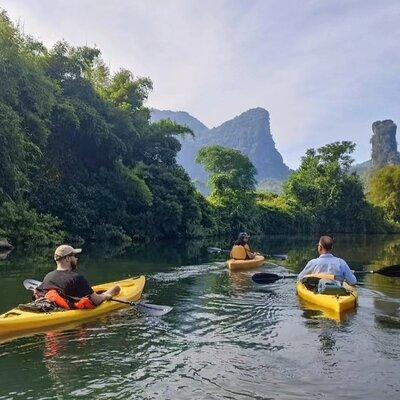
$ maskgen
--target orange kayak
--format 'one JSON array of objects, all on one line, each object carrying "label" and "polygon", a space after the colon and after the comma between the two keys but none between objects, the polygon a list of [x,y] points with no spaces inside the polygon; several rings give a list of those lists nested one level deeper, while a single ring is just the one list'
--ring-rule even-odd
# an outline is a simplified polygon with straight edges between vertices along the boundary
[{"label": "orange kayak", "polygon": [[260,266],[265,263],[265,258],[260,255],[256,255],[254,259],[240,260],[230,259],[227,261],[227,265],[230,270],[240,270],[247,269],[256,268]]}]

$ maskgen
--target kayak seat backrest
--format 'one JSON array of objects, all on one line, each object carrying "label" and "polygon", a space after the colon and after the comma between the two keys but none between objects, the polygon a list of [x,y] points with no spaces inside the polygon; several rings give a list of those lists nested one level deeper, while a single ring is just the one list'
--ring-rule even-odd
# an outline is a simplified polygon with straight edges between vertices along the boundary
[{"label": "kayak seat backrest", "polygon": [[335,276],[331,274],[321,273],[315,273],[317,274],[312,274],[306,275],[303,277],[301,281],[308,290],[313,291],[318,294],[318,284],[321,279],[327,279],[334,280]]},{"label": "kayak seat backrest", "polygon": [[313,291],[317,292],[317,290],[319,282],[321,279],[320,277],[312,276],[305,276],[301,281],[307,289]]},{"label": "kayak seat backrest", "polygon": [[323,279],[322,277],[318,283],[317,291],[319,294],[334,295],[339,296],[348,295],[348,291],[341,285],[339,281],[331,279]]}]

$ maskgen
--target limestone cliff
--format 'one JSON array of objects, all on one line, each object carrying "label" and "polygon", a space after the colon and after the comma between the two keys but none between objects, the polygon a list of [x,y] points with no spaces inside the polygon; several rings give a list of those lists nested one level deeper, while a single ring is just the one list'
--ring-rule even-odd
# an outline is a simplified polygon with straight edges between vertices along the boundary
[{"label": "limestone cliff", "polygon": [[281,155],[276,148],[270,129],[270,121],[268,111],[262,108],[255,108],[249,110],[217,127],[210,129],[186,112],[163,111],[154,109],[151,110],[151,117],[153,121],[169,118],[177,123],[188,126],[195,132],[195,138],[188,138],[181,139],[182,149],[178,156],[178,161],[188,172],[192,179],[204,183],[208,177],[202,167],[195,162],[196,153],[203,147],[216,144],[239,150],[248,156],[257,169],[257,178],[260,182],[272,178],[281,181],[288,177],[290,170],[284,163]]}]

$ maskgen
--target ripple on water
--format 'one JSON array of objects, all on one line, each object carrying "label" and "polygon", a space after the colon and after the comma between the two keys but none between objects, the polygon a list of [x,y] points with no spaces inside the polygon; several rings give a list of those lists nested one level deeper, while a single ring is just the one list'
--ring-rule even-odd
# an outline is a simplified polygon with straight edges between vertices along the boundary
[{"label": "ripple on water", "polygon": [[206,274],[213,273],[220,273],[224,269],[225,263],[221,262],[217,262],[210,264],[194,265],[182,266],[177,268],[170,272],[160,272],[153,275],[151,278],[159,282],[163,282],[163,283],[180,281],[184,279],[199,276]]},{"label": "ripple on water", "polygon": [[152,275],[146,290],[147,301],[168,304],[174,307],[173,312],[162,318],[149,318],[130,308],[76,328],[17,340],[1,347],[0,360],[4,366],[11,363],[20,369],[21,378],[9,386],[4,397],[0,386],[0,399],[14,397],[10,393],[18,393],[20,398],[33,398],[160,399],[266,399],[270,398],[289,399],[396,398],[399,392],[398,375],[399,347],[397,322],[399,301],[377,291],[363,290],[358,310],[341,323],[322,318],[312,320],[305,311],[299,308],[292,281],[284,280],[273,285],[257,286],[251,282],[252,272],[229,274],[221,263],[197,266],[188,266]]}]

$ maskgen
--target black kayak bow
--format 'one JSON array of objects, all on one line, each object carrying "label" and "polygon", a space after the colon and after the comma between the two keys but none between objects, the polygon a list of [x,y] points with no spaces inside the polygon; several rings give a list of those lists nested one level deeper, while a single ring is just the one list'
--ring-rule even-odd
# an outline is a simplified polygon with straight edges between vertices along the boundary
[{"label": "black kayak bow", "polygon": [[255,283],[260,284],[268,284],[273,283],[281,279],[292,279],[297,278],[297,275],[279,275],[271,273],[256,273],[252,275],[252,279]]}]

